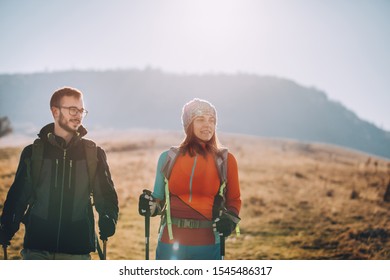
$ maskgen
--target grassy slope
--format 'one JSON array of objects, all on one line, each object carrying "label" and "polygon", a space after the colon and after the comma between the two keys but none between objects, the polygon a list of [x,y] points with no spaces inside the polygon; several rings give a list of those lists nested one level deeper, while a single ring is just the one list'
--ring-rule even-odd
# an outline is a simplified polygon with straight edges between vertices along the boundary
[{"label": "grassy slope", "polygon": [[[241,214],[241,236],[229,237],[226,242],[226,259],[390,259],[390,203],[383,202],[383,195],[389,180],[390,162],[371,158],[366,155],[327,145],[298,143],[293,141],[265,139],[236,135],[223,135],[220,140],[236,156],[238,163],[243,204]],[[180,143],[181,135],[176,133],[154,132],[132,133],[121,137],[110,135],[116,142],[100,137],[99,144],[106,150],[112,174],[119,196],[121,212],[116,235],[108,241],[108,259],[144,259],[144,221],[137,211],[137,198],[144,188],[151,189],[153,185],[157,160],[160,153],[171,145]],[[7,191],[13,180],[21,148],[0,148],[0,208],[2,208]],[[24,228],[21,226],[9,249],[10,258],[19,260]],[[158,218],[153,218],[152,223],[150,251],[153,259],[157,238]],[[97,260],[97,255],[93,253],[93,258]]]}]

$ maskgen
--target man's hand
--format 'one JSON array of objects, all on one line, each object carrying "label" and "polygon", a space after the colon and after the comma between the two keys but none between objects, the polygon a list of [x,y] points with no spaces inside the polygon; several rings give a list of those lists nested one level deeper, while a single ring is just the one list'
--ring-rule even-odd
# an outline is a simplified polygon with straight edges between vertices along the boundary
[{"label": "man's hand", "polygon": [[103,240],[107,240],[107,239],[115,234],[116,224],[116,223],[115,219],[112,218],[105,214],[106,215],[100,215],[99,217],[99,221],[100,239]]}]

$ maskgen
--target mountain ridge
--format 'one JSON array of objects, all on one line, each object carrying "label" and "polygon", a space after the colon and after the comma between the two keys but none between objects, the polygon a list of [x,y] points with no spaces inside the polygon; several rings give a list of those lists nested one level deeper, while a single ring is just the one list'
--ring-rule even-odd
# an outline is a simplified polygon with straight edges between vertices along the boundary
[{"label": "mountain ridge", "polygon": [[72,86],[84,91],[86,107],[90,112],[84,122],[90,128],[113,128],[118,129],[137,128],[181,130],[180,118],[182,105],[195,97],[207,99],[216,106],[218,113],[218,127],[220,131],[269,137],[294,139],[299,141],[320,142],[334,144],[385,157],[390,158],[390,133],[360,118],[353,112],[340,103],[329,99],[325,92],[312,87],[304,87],[295,82],[283,78],[250,74],[174,74],[148,68],[144,70],[70,71],[28,74],[12,74],[0,75],[0,112],[9,118],[14,126],[26,129],[20,124],[29,122],[39,127],[52,120],[49,110],[49,100],[53,91],[61,86]]}]

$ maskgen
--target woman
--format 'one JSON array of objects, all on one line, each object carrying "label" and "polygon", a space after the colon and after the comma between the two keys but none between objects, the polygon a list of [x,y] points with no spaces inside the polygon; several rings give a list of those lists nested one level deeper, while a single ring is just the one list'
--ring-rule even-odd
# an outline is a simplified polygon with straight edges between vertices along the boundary
[{"label": "woman", "polygon": [[219,149],[216,133],[217,115],[215,107],[207,101],[199,99],[194,99],[183,106],[182,121],[186,137],[179,147],[173,148],[162,153],[159,159],[153,193],[146,191],[140,196],[139,207],[140,215],[153,215],[162,214],[158,243],[156,254],[156,259],[221,259],[220,246],[220,236],[229,236],[235,228],[240,219],[238,217],[241,205],[237,165],[234,156],[225,149]]}]

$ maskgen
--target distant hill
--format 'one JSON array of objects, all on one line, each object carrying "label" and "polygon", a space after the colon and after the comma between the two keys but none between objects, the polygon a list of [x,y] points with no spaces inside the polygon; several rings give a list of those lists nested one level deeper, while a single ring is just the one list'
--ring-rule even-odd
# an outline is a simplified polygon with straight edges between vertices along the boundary
[{"label": "distant hill", "polygon": [[183,104],[195,97],[207,99],[217,107],[219,119],[218,130],[227,132],[248,134],[266,137],[295,139],[301,141],[330,143],[385,157],[390,158],[390,132],[385,131],[368,122],[361,119],[341,104],[328,99],[325,93],[313,88],[304,87],[286,79],[246,74],[229,75],[225,74],[214,74],[196,75],[164,73],[158,70],[147,69],[143,70],[85,71],[74,71],[28,74],[0,75],[0,115],[10,119],[15,131],[32,132],[51,120],[49,109],[49,100],[53,90],[66,85],[76,87],[84,91],[86,107],[90,112],[85,121],[87,128],[118,128],[181,129],[180,117]]}]

